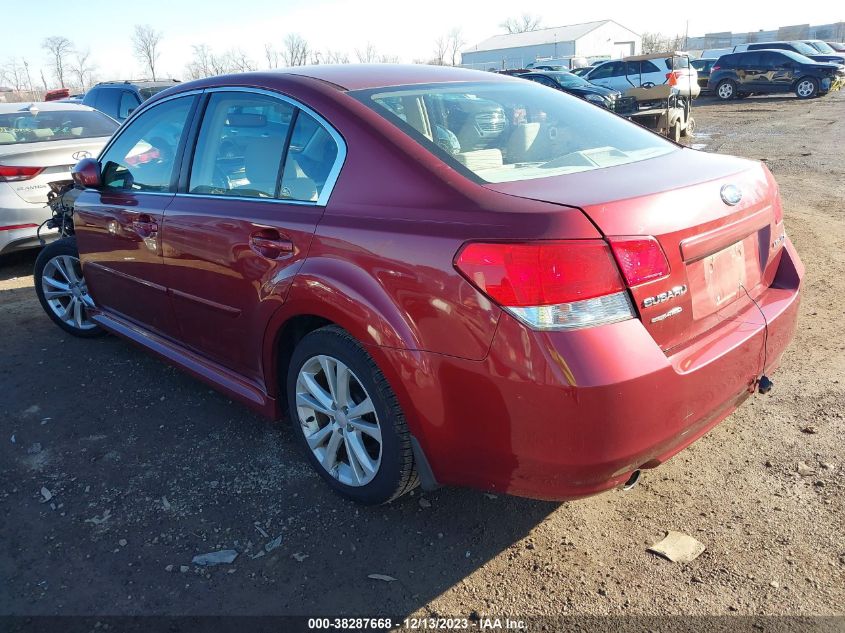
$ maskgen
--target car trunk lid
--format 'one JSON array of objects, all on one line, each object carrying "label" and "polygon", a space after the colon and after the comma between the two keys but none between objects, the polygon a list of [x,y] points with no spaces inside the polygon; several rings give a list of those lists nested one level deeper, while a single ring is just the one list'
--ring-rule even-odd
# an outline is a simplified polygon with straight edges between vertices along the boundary
[{"label": "car trunk lid", "polygon": [[0,165],[9,166],[41,168],[37,175],[23,180],[14,180],[7,183],[18,196],[28,203],[46,203],[49,182],[70,179],[70,169],[81,159],[90,156],[96,157],[109,138],[98,138],[74,139],[4,145],[0,146]]},{"label": "car trunk lid", "polygon": [[[772,283],[783,240],[782,214],[776,184],[767,169],[758,162],[683,149],[663,156],[622,166],[548,178],[487,185],[491,189],[511,195],[533,198],[580,208],[607,239],[655,236],[667,257],[670,275],[629,288],[643,323],[664,351],[696,338],[734,315]],[[729,194],[736,188],[742,197],[732,205],[723,200],[722,190]]]}]

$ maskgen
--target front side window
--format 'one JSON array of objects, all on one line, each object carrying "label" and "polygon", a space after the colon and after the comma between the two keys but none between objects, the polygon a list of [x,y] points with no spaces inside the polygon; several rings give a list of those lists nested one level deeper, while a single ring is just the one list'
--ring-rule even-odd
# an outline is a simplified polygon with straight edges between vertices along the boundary
[{"label": "front side window", "polygon": [[86,110],[40,110],[35,104],[15,112],[0,114],[0,145],[12,145],[47,141],[77,139],[100,137],[110,137],[116,130],[119,124],[101,112]]},{"label": "front side window", "polygon": [[635,124],[559,91],[546,90],[530,81],[424,85],[350,92],[446,162],[474,179],[493,183],[546,177],[630,163],[678,151],[675,145]]},{"label": "front side window", "polygon": [[174,191],[175,161],[179,144],[195,99],[191,96],[166,101],[140,114],[118,137],[101,159],[103,188],[108,189],[141,192],[165,192]]},{"label": "front side window", "polygon": [[277,197],[280,172],[295,108],[289,103],[264,95],[239,92],[217,92],[210,96],[197,141],[188,189],[189,193],[228,196],[268,198]]}]

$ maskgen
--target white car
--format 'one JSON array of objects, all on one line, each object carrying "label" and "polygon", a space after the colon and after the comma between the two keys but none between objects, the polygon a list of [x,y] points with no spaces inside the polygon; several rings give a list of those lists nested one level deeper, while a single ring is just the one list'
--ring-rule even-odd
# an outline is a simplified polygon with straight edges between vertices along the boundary
[{"label": "white car", "polygon": [[[27,103],[0,103],[0,254],[38,246],[37,231],[39,226],[52,215],[47,205],[48,183],[60,180],[70,180],[70,170],[80,159],[97,155],[118,127],[118,123],[103,113],[86,106],[62,102]],[[44,230],[41,235],[49,239],[55,236],[55,231]]]},{"label": "white car", "polygon": [[688,57],[668,54],[664,56],[660,54],[641,55],[618,60],[607,61],[597,65],[583,77],[592,83],[624,93],[632,87],[645,87],[669,83],[671,74],[675,74],[675,84],[682,96],[695,98],[701,93],[697,80],[697,71],[689,65]]}]

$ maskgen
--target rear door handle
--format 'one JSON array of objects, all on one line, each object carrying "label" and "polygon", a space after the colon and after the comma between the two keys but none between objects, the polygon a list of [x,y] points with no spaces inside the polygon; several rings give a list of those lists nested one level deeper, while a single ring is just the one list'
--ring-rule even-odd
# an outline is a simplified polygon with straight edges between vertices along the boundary
[{"label": "rear door handle", "polygon": [[282,235],[275,229],[262,229],[255,232],[250,235],[250,246],[253,251],[264,257],[271,259],[279,259],[294,253],[294,243],[287,237]]}]

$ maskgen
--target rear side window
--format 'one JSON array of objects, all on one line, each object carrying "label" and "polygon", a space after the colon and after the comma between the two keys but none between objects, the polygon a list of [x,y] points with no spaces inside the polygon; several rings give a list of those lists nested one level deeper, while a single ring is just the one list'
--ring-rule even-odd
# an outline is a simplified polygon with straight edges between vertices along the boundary
[{"label": "rear side window", "polygon": [[103,137],[110,137],[119,125],[101,112],[86,110],[39,110],[36,105],[13,113],[0,114],[0,145],[13,145],[46,141]]},{"label": "rear side window", "polygon": [[140,114],[118,137],[101,158],[103,187],[107,189],[140,192],[174,192],[175,158],[195,97],[183,97],[161,103]]},{"label": "rear side window", "polygon": [[[660,72],[659,68],[652,62],[644,59],[641,63],[641,70],[642,74]],[[631,71],[635,72],[635,73],[639,71],[635,65],[628,65],[631,66]]]},{"label": "rear side window", "polygon": [[97,109],[113,117],[120,119],[118,115],[119,110],[120,94],[123,91],[110,89],[99,89],[94,106]]},{"label": "rear side window", "polygon": [[338,155],[338,147],[331,135],[314,117],[300,110],[297,116],[295,125],[291,138],[290,146],[285,162],[279,198],[303,201],[317,201],[330,176]]},{"label": "rear side window", "polygon": [[228,196],[267,198],[277,197],[280,171],[295,109],[291,104],[265,95],[236,92],[218,92],[211,95],[204,116],[196,146],[189,184],[189,193]]},{"label": "rear side window", "polygon": [[121,96],[119,105],[118,116],[119,120],[124,120],[126,118],[140,105],[140,101],[133,93],[126,91],[121,91]]}]

